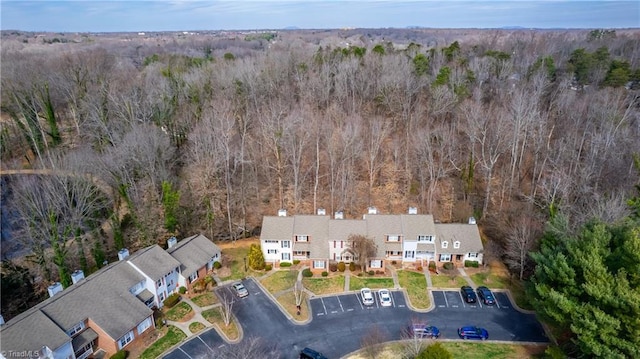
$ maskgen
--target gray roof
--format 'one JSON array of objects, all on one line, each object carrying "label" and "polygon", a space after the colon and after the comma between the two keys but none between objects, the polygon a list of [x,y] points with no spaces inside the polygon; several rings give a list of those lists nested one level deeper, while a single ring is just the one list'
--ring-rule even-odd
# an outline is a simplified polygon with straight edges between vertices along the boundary
[{"label": "gray roof", "polygon": [[134,255],[130,256],[127,260],[132,263],[152,279],[156,281],[182,264],[160,247],[155,245],[137,251]]},{"label": "gray roof", "polygon": [[113,263],[32,308],[7,322],[0,330],[3,348],[31,350],[38,349],[45,345],[53,350],[72,339],[64,333],[77,324],[89,318],[94,322],[113,339],[117,340],[141,322],[152,314],[152,310],[129,292],[129,288],[143,280],[144,276],[137,271],[126,260]]},{"label": "gray roof", "polygon": [[0,337],[1,335],[0,349],[4,352],[11,350],[17,352],[39,350],[46,344],[50,349],[54,350],[71,341],[70,337],[39,309],[35,308],[28,311],[10,320],[0,328]]},{"label": "gray roof", "polygon": [[293,233],[293,229],[294,217],[288,217],[264,216],[263,221],[261,232],[261,240],[275,240],[292,239]]},{"label": "gray roof", "polygon": [[[470,253],[482,253],[483,247],[479,232],[477,225],[456,223],[447,223],[445,224],[435,224],[438,235],[436,239],[438,246],[438,252],[441,253],[461,254]],[[455,249],[453,245],[455,241],[460,241],[460,248]],[[442,248],[442,241],[448,241],[448,248]]]},{"label": "gray roof", "polygon": [[376,243],[385,243],[387,235],[403,235],[403,230],[401,218],[399,215],[371,215],[369,214],[364,217],[367,225],[367,236],[374,239]]},{"label": "gray roof", "polygon": [[181,271],[188,276],[207,264],[215,254],[220,254],[220,250],[219,247],[206,237],[200,234],[184,239],[179,242],[173,247],[168,249],[167,252],[181,264]]}]

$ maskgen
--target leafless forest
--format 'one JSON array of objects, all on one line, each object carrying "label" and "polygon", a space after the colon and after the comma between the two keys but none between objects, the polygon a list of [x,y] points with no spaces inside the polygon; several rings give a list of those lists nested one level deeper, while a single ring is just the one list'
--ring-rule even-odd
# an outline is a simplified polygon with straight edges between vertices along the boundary
[{"label": "leafless forest", "polygon": [[[2,169],[46,169],[51,173],[32,180],[10,175],[3,183],[3,200],[8,214],[3,226],[13,232],[11,238],[37,253],[39,247],[55,249],[52,254],[43,253],[33,261],[55,279],[63,267],[99,267],[101,258],[112,259],[120,246],[134,248],[200,232],[214,239],[234,239],[257,233],[263,215],[274,215],[279,207],[301,215],[324,207],[329,214],[342,209],[347,217],[360,217],[370,205],[385,213],[400,213],[411,205],[445,223],[476,215],[487,239],[487,255],[506,260],[517,275],[526,275],[526,252],[535,246],[537,236],[550,212],[562,211],[577,225],[594,216],[611,222],[628,212],[625,202],[637,178],[632,155],[640,153],[640,32],[636,30],[597,31],[487,30],[356,30],[154,34],[47,34],[2,32],[2,98],[1,145]],[[62,243],[62,267],[55,243]]]}]

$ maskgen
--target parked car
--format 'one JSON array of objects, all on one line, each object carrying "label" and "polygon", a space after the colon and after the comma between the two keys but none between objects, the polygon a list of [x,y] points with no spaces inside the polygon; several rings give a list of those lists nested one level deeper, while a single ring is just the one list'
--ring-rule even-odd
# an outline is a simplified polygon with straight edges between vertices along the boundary
[{"label": "parked car", "polygon": [[392,306],[392,300],[390,292],[388,289],[380,289],[378,292],[379,299],[380,303],[381,306],[385,307]]},{"label": "parked car", "polygon": [[486,305],[494,305],[495,303],[495,298],[490,290],[485,286],[481,286],[477,288],[477,293],[480,300]]},{"label": "parked car", "polygon": [[309,348],[306,347],[300,352],[299,359],[329,359],[326,357],[321,353]]},{"label": "parked car", "polygon": [[420,339],[425,338],[437,339],[440,335],[440,332],[438,328],[434,326],[430,326],[423,324],[412,324],[407,328],[407,332],[409,337],[420,338]]},{"label": "parked car", "polygon": [[489,335],[486,329],[474,326],[466,326],[458,329],[458,334],[460,338],[465,339],[477,339],[484,340],[488,339]]},{"label": "parked car", "polygon": [[248,296],[249,294],[248,290],[245,287],[242,283],[236,283],[232,286],[237,296],[241,298]]},{"label": "parked car", "polygon": [[362,288],[361,291],[361,295],[363,304],[369,306],[374,304],[374,298],[371,289],[367,288]]},{"label": "parked car", "polygon": [[475,303],[477,302],[477,298],[475,293],[471,287],[469,286],[462,286],[461,289],[461,294],[466,303]]}]

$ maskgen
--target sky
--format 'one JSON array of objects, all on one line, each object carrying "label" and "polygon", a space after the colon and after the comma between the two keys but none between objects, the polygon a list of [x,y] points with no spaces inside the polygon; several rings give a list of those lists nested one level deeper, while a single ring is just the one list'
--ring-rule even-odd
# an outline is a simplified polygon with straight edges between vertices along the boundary
[{"label": "sky", "polygon": [[543,0],[531,1],[522,0],[510,1],[487,0],[467,1],[404,0],[394,1],[372,0],[353,0],[349,1],[327,0],[320,1],[310,0],[220,0],[152,1],[142,0],[112,1],[0,0],[0,30],[67,32],[119,32],[278,29],[292,27],[307,29],[352,28],[405,28],[411,26],[435,28],[497,28],[517,26],[527,28],[640,28],[640,0],[626,1]]}]

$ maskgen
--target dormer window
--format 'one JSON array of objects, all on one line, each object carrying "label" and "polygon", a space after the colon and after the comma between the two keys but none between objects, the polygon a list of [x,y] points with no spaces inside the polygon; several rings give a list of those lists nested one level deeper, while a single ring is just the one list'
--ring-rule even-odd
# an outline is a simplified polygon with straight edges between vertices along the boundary
[{"label": "dormer window", "polygon": [[417,238],[417,242],[422,243],[433,243],[434,241],[434,236],[428,235],[418,235]]},{"label": "dormer window", "polygon": [[387,242],[399,242],[400,240],[400,236],[398,235],[388,235],[387,238]]},{"label": "dormer window", "polygon": [[448,248],[448,241],[443,241],[441,245],[443,249],[444,248]]},{"label": "dormer window", "polygon": [[453,246],[455,249],[459,249],[460,247],[460,243],[459,241],[455,241],[453,244]]},{"label": "dormer window", "polygon": [[307,235],[298,235],[295,237],[295,241],[298,242],[308,242],[309,238],[309,236]]}]

